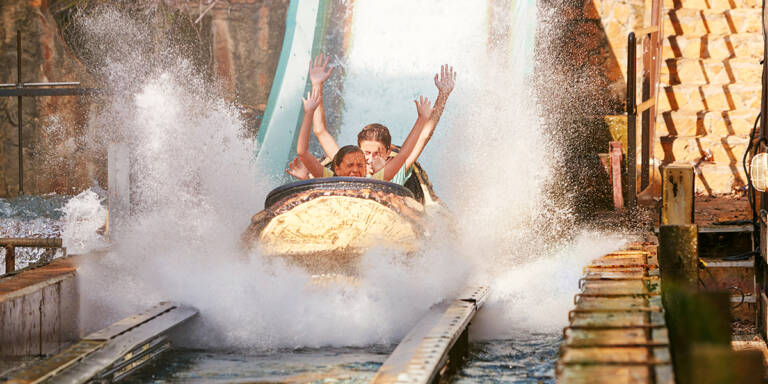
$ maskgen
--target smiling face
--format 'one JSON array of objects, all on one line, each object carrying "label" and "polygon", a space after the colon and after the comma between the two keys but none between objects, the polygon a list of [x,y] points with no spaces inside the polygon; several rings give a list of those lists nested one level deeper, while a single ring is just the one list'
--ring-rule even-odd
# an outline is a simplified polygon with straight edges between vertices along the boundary
[{"label": "smiling face", "polygon": [[361,140],[358,144],[363,153],[365,157],[366,166],[366,170],[367,174],[371,175],[376,171],[373,166],[374,162],[378,159],[382,159],[386,160],[388,158],[390,150],[386,148],[384,144],[380,142],[376,141],[366,140]]},{"label": "smiling face", "polygon": [[335,166],[334,172],[336,176],[366,177],[366,159],[362,152],[357,151],[348,153],[344,156],[339,164]]}]

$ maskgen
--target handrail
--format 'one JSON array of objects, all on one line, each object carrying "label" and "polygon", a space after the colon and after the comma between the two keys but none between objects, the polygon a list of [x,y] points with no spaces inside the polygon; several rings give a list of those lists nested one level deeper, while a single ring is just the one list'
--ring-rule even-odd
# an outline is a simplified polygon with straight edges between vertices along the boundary
[{"label": "handrail", "polygon": [[6,252],[5,259],[5,275],[15,271],[15,248],[20,247],[47,248],[62,248],[62,238],[0,238],[0,247],[4,247]]},{"label": "handrail", "polygon": [[[661,15],[662,11],[662,0],[652,0],[651,25],[628,34],[627,61],[627,93],[626,97],[627,127],[627,193],[626,206],[631,207],[636,204],[637,188],[637,115],[641,112],[641,136],[640,145],[641,149],[640,190],[642,191],[649,187],[650,181],[650,160],[652,152],[651,138],[655,136],[656,120],[657,116],[658,84],[661,63],[662,33]],[[639,41],[643,43],[642,79],[641,99],[639,105],[636,100],[637,82],[636,64],[637,60],[636,46]],[[640,36],[640,41],[635,36]]]}]

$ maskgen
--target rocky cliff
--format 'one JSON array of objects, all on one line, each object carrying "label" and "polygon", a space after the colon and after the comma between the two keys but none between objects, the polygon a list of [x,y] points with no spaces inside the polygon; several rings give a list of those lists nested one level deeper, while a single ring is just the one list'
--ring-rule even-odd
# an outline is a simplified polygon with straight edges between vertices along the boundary
[{"label": "rocky cliff", "polygon": [[[132,2],[106,2],[127,12],[143,15],[157,32],[153,39],[175,39],[172,43],[184,47],[191,60],[222,84],[227,98],[241,107],[250,134],[255,134],[266,105],[282,44],[288,0],[224,0],[212,1],[167,0]],[[95,97],[71,96],[23,97],[23,126],[24,192],[28,194],[43,194],[47,193],[74,194],[95,183],[106,188],[106,166],[105,149],[96,147],[86,139],[89,113],[99,108],[99,99]],[[84,87],[99,87],[103,82],[93,70],[83,44],[84,39],[77,27],[77,18],[103,5],[102,1],[4,0],[0,5],[0,83],[16,83],[16,41],[17,29],[22,32],[22,82],[80,81]],[[17,98],[4,96],[0,101],[0,197],[16,196],[19,192]]]}]

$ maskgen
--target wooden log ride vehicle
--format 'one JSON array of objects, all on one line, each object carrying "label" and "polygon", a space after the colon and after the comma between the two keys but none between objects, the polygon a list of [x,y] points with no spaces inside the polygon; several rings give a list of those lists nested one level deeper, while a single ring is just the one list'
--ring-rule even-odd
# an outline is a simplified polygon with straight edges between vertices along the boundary
[{"label": "wooden log ride vehicle", "polygon": [[436,196],[426,174],[419,165],[415,164],[413,173],[404,186],[389,182],[357,177],[336,177],[312,179],[282,185],[269,193],[265,202],[265,209],[254,215],[243,239],[247,248],[258,248],[266,255],[283,258],[288,264],[297,265],[314,274],[355,275],[360,257],[366,250],[379,245],[409,254],[413,254],[418,251],[423,237],[428,233],[425,225],[426,217],[436,210],[443,212],[447,211]]}]

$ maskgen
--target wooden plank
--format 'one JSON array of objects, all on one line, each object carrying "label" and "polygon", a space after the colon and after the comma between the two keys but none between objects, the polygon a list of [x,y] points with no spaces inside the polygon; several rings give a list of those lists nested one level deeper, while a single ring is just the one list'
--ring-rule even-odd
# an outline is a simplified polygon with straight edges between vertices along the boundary
[{"label": "wooden plank", "polygon": [[764,370],[762,363],[762,355],[760,351],[750,350],[735,351],[729,346],[705,344],[696,344],[692,346],[691,355],[693,363],[691,369],[691,383],[702,384],[730,383],[751,384],[758,384],[763,382]]},{"label": "wooden plank", "polygon": [[20,297],[13,300],[11,304],[11,320],[8,326],[11,332],[10,336],[11,350],[11,356],[24,356],[26,352],[26,347],[23,340],[23,304],[22,306],[23,297]]},{"label": "wooden plank", "polygon": [[609,308],[618,309],[635,310],[633,309],[648,307],[648,299],[644,297],[597,297],[581,296],[576,304],[576,309],[590,309]]},{"label": "wooden plank", "polygon": [[[113,331],[120,328],[111,326],[102,331],[93,334],[98,335],[111,335],[110,340],[83,340],[55,355],[17,373],[10,377],[8,383],[21,384],[41,383],[47,380],[51,382],[78,383],[84,383],[112,367],[114,363],[122,360],[129,361],[131,357],[125,358],[127,354],[132,352],[186,321],[198,313],[195,309],[170,303],[171,309],[160,313],[125,331],[113,335]],[[137,319],[150,312],[156,312],[157,308],[169,303],[165,303],[139,315],[129,317],[128,319]],[[136,368],[133,364],[129,368]],[[150,360],[146,359],[138,363]],[[115,324],[125,324],[119,322]]]},{"label": "wooden plank", "polygon": [[750,233],[754,231],[753,225],[713,225],[711,226],[699,226],[699,233],[729,233],[748,232]]},{"label": "wooden plank", "polygon": [[694,208],[694,193],[695,191],[693,166],[686,164],[676,164],[672,163],[663,168],[662,175],[662,198],[661,225],[680,225],[693,224]]},{"label": "wooden plank", "polygon": [[656,102],[655,98],[651,98],[647,100],[646,100],[637,106],[636,109],[637,113],[640,113],[654,106]]},{"label": "wooden plank", "polygon": [[598,313],[575,313],[572,320],[571,325],[575,327],[636,327],[654,325],[649,322],[647,313],[643,312],[634,312],[616,313],[612,312],[606,313]]},{"label": "wooden plank", "polygon": [[599,347],[597,348],[581,348],[569,349],[564,352],[560,360],[565,364],[583,364],[587,363],[592,364],[608,363],[613,364],[635,364],[640,363],[644,364],[651,363],[667,363],[670,361],[658,362],[654,361],[651,355],[649,357],[648,349],[644,347],[630,348],[621,348]]},{"label": "wooden plank", "polygon": [[568,347],[578,347],[600,345],[606,346],[610,345],[643,344],[647,342],[645,329],[633,328],[631,329],[590,330],[573,330],[568,333],[564,341],[564,345]]},{"label": "wooden plank", "polygon": [[21,339],[23,355],[27,356],[41,355],[40,348],[41,343],[40,336],[40,306],[42,299],[42,292],[39,291],[25,296],[21,298],[22,311],[21,327],[22,325]]},{"label": "wooden plank", "polygon": [[611,169],[611,179],[613,191],[613,201],[615,210],[622,210],[624,206],[622,186],[621,173],[622,147],[621,142],[614,141],[609,143],[609,150]]},{"label": "wooden plank", "polygon": [[79,316],[79,307],[80,303],[78,291],[78,280],[73,278],[60,281],[59,319],[61,326],[61,330],[59,344],[60,349],[67,345],[77,341],[80,337]]},{"label": "wooden plank", "polygon": [[593,280],[584,282],[583,291],[584,295],[611,294],[625,294],[629,295],[646,294],[648,293],[647,286],[643,280],[630,280],[626,281],[622,280],[615,281],[607,280]]},{"label": "wooden plank", "polygon": [[12,349],[11,348],[12,344],[11,339],[12,331],[10,325],[12,322],[12,301],[8,301],[4,302],[0,302],[0,356],[11,356]]},{"label": "wooden plank", "polygon": [[[760,296],[761,302],[759,318],[758,323],[762,332],[761,335],[764,339],[768,339],[768,297],[765,292],[764,293],[761,288],[760,292]],[[768,363],[766,366],[768,367]]]},{"label": "wooden plank", "polygon": [[768,368],[768,347],[766,347],[766,343],[758,336],[754,336],[756,337],[752,340],[735,341],[737,340],[731,341],[732,349],[736,351],[745,350],[755,350],[760,352],[762,356],[764,366]]},{"label": "wooden plank", "polygon": [[42,290],[41,314],[41,344],[40,349],[42,354],[48,355],[58,352],[61,346],[61,315],[60,311],[61,295],[61,283],[55,285],[49,286]]},{"label": "wooden plank", "polygon": [[[87,356],[78,364],[68,369],[55,377],[56,382],[77,383],[84,383],[111,366],[117,361],[140,345],[145,344],[185,322],[197,314],[197,310],[193,308],[172,304],[172,309],[152,318],[139,326],[132,328],[124,333],[120,333],[107,341],[101,349]],[[96,333],[106,335],[112,333],[108,331]]]},{"label": "wooden plank", "polygon": [[652,33],[660,31],[658,26],[648,26],[650,27],[643,28],[635,32],[635,35],[641,38],[646,35]]},{"label": "wooden plank", "polygon": [[[103,346],[104,342],[100,341],[82,341],[71,346],[58,354],[17,372],[10,376],[5,384],[34,384],[41,383],[49,379],[73,365]],[[57,383],[62,381],[53,381]]]},{"label": "wooden plank", "polygon": [[162,302],[141,313],[130,316],[115,323],[102,330],[92,333],[83,338],[85,340],[109,340],[149,320],[173,309],[177,305],[170,302]]},{"label": "wooden plank", "polygon": [[567,369],[559,376],[557,382],[561,384],[649,384],[651,376],[648,367],[644,366],[620,366],[602,365],[586,364],[584,365],[569,365]]},{"label": "wooden plank", "polygon": [[70,279],[75,277],[75,269],[63,269],[51,271],[42,269],[46,267],[40,268],[24,272],[18,275],[0,279],[0,302],[13,299],[42,289],[43,287],[54,284],[66,279]]}]

